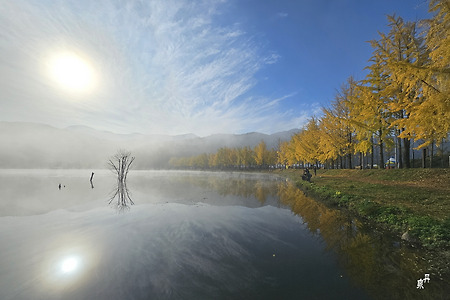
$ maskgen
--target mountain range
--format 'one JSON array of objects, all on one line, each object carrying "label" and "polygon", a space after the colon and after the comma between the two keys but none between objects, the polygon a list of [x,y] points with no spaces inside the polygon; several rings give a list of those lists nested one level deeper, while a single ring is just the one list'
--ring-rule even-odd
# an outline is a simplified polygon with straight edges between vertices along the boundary
[{"label": "mountain range", "polygon": [[299,129],[294,129],[269,135],[255,132],[243,134],[216,134],[205,137],[199,137],[193,134],[175,135],[148,135],[136,133],[130,134],[118,134],[110,132],[97,130],[86,126],[72,126],[62,129],[43,124],[20,122],[0,122],[0,138],[1,142],[0,153],[0,168],[106,168],[107,160],[121,148],[131,152],[136,158],[134,165],[137,169],[155,169],[167,168],[171,157],[189,156],[204,153],[214,153],[221,147],[255,147],[259,142],[264,141],[269,149],[277,147],[280,141],[288,141]]}]

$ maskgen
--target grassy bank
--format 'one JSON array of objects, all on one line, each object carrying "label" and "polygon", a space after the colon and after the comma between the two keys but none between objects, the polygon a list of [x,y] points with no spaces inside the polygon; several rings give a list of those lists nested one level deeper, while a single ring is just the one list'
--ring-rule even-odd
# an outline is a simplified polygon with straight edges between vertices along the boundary
[{"label": "grassy bank", "polygon": [[392,170],[317,170],[317,176],[313,176],[310,183],[301,180],[302,170],[286,170],[278,171],[280,175],[286,176],[296,183],[296,185],[308,194],[330,205],[345,208],[378,226],[385,228],[413,242],[419,243],[425,247],[446,249],[450,249],[450,169],[396,169]]}]

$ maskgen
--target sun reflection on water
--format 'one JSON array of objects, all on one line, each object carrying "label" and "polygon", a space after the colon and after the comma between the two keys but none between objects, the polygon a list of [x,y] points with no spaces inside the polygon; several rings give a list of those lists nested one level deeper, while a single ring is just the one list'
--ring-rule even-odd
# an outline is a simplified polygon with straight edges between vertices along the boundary
[{"label": "sun reflection on water", "polygon": [[64,289],[70,286],[74,286],[82,283],[89,275],[90,271],[94,267],[97,256],[94,254],[96,253],[93,249],[83,246],[67,247],[63,250],[57,250],[50,254],[47,261],[47,265],[44,269],[43,272],[47,273],[47,278],[49,286],[54,291]]}]

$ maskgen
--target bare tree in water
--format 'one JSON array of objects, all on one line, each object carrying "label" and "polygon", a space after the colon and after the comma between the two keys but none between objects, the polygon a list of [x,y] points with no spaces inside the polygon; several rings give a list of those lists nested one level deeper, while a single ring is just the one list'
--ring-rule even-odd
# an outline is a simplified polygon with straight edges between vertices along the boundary
[{"label": "bare tree in water", "polygon": [[125,209],[129,209],[129,205],[133,205],[134,203],[131,198],[126,183],[127,176],[135,157],[132,157],[130,152],[123,150],[119,150],[114,156],[110,158],[108,162],[108,166],[113,173],[117,175],[117,188],[112,196],[109,201],[110,205],[117,196],[117,207],[119,211],[123,211]]},{"label": "bare tree in water", "polygon": [[123,150],[119,150],[114,156],[109,159],[108,164],[109,168],[115,173],[117,174],[117,178],[119,183],[124,183],[126,182],[126,178],[130,168],[135,158],[136,157],[131,157],[131,152],[130,152]]}]

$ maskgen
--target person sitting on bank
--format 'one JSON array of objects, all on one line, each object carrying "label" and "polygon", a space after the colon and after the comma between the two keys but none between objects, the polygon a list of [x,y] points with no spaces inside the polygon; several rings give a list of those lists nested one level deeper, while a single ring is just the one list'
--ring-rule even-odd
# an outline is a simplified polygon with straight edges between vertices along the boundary
[{"label": "person sitting on bank", "polygon": [[307,167],[304,171],[303,176],[302,174],[302,179],[308,181],[309,183],[312,176],[310,173],[308,168]]}]

